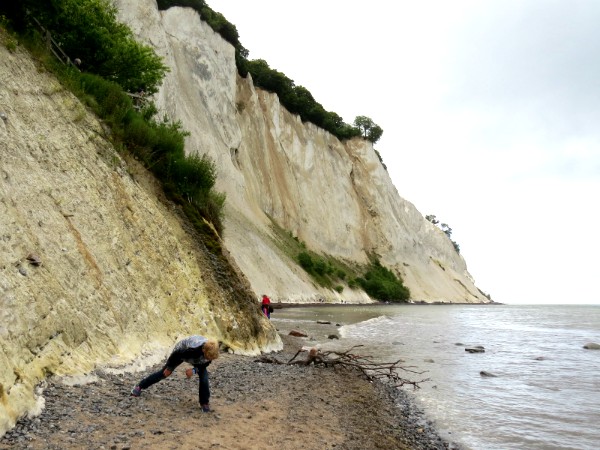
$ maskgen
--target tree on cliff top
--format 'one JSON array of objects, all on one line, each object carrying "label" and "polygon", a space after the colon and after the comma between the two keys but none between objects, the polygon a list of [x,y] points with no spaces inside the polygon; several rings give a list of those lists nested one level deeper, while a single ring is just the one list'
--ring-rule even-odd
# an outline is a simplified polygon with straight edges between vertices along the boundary
[{"label": "tree on cliff top", "polygon": [[383,129],[372,121],[369,117],[363,116],[357,116],[354,121],[354,126],[360,130],[363,137],[374,144],[380,139],[383,133]]},{"label": "tree on cliff top", "polygon": [[452,233],[452,228],[448,224],[444,223],[440,223],[436,216],[437,215],[426,215],[424,218],[442,230],[450,240],[456,252],[460,254],[460,247],[458,243],[451,239]]}]

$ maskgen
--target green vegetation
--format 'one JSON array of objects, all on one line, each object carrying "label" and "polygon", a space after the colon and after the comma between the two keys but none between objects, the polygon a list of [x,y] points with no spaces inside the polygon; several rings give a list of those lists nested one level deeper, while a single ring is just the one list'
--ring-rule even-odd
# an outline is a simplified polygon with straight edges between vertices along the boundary
[{"label": "green vegetation", "polygon": [[[217,232],[222,232],[222,213],[226,195],[213,191],[216,178],[216,166],[207,156],[185,156],[184,143],[186,134],[179,123],[170,123],[167,119],[155,120],[157,111],[153,104],[143,102],[135,105],[129,92],[153,93],[157,91],[167,69],[151,48],[137,43],[128,27],[116,22],[116,8],[106,0],[24,0],[20,2],[4,2],[0,7],[0,12],[26,40],[28,47],[60,80],[101,118],[111,129],[111,138],[116,148],[123,148],[130,152],[155,174],[162,183],[165,193],[181,206],[198,230],[213,236],[214,232],[204,221],[209,221]],[[53,38],[70,57],[81,59],[83,72],[72,66],[61,64],[53,58],[43,43],[45,39],[37,25],[36,20],[51,32]]]},{"label": "green vegetation", "polygon": [[[222,213],[226,195],[213,191],[216,178],[216,166],[207,156],[185,156],[184,144],[186,134],[180,123],[170,123],[167,119],[157,120],[155,105],[148,103],[134,104],[131,93],[156,93],[168,68],[151,48],[137,43],[129,29],[116,21],[116,8],[107,0],[23,0],[19,2],[3,2],[0,6],[3,27],[11,25],[24,40],[29,50],[73,92],[109,126],[114,146],[130,152],[157,176],[169,197],[180,205],[197,230],[206,237],[222,231]],[[190,6],[198,10],[211,27],[235,47],[238,70],[243,77],[250,73],[257,85],[278,95],[282,104],[290,111],[343,139],[360,136],[375,143],[384,131],[365,116],[356,117],[355,126],[348,125],[335,113],[325,111],[305,87],[299,86],[283,74],[270,68],[264,60],[247,61],[248,53],[240,43],[237,31],[222,15],[213,11],[201,0],[158,0],[159,8],[165,9],[171,6]],[[395,275],[376,260],[366,268],[353,267],[332,257],[320,255],[307,249],[305,245],[273,222],[279,247],[292,259],[297,261],[319,285],[342,292],[345,284],[351,289],[362,288],[372,297],[380,300],[403,301],[409,297],[409,292]],[[36,19],[48,30],[70,58],[81,60],[81,69],[58,63],[43,44],[45,39],[37,25]],[[203,240],[209,249],[216,253],[219,249],[218,239]],[[9,40],[6,47],[15,50],[17,43]]]},{"label": "green vegetation", "polygon": [[385,267],[381,265],[378,260],[373,260],[362,278],[356,279],[361,287],[373,298],[384,301],[397,302],[406,302],[410,297],[410,292],[408,288],[404,286],[402,280],[398,278],[395,274]]},{"label": "green vegetation", "polygon": [[62,50],[73,59],[77,58],[82,61],[82,70],[93,73],[118,84],[126,91],[133,92],[143,91],[150,94],[156,92],[167,70],[160,57],[149,47],[138,43],[128,27],[116,20],[116,7],[106,0],[22,0],[18,2],[2,2],[7,4],[0,7],[19,32],[35,30],[35,20],[39,21],[44,27],[50,31],[55,41],[59,42]]},{"label": "green vegetation", "polygon": [[[355,119],[355,126],[345,123],[342,118],[334,112],[326,111],[322,105],[315,100],[307,88],[295,85],[294,81],[282,73],[270,67],[265,60],[248,60],[249,51],[241,44],[237,28],[225,19],[223,15],[212,10],[204,0],[157,0],[159,9],[164,10],[174,6],[185,6],[193,8],[200,14],[201,18],[235,48],[237,69],[240,76],[245,77],[250,73],[255,85],[267,91],[277,94],[281,103],[288,111],[301,117],[302,121],[310,122],[327,131],[342,140],[361,136],[373,143],[377,142],[384,131],[365,116],[359,116]],[[369,132],[365,133],[356,123],[357,119],[362,123],[362,119],[367,119],[370,124]]]},{"label": "green vegetation", "polygon": [[354,126],[358,128],[365,139],[375,144],[381,137],[383,133],[382,128],[377,125],[369,118],[365,116],[357,116],[354,122]]},{"label": "green vegetation", "polygon": [[321,286],[335,290],[338,292],[343,292],[343,286],[339,283],[343,283],[348,274],[357,275],[358,273],[348,265],[330,256],[323,256],[310,251],[305,250],[298,253],[295,259],[304,270],[312,277],[315,282]]},{"label": "green vegetation", "polygon": [[[14,53],[18,45],[18,41],[15,36],[11,33],[6,32],[1,35],[3,45],[6,47],[9,52]],[[7,30],[8,26],[9,26],[9,22],[6,16],[0,14],[0,30]]]},{"label": "green vegetation", "polygon": [[426,215],[425,218],[433,224],[437,226],[445,233],[451,242],[456,252],[460,255],[460,247],[458,243],[451,239],[452,233],[452,229],[445,223],[440,223],[437,219],[435,215]]},{"label": "green vegetation", "polygon": [[[297,262],[311,277],[320,286],[338,291],[340,287],[348,279],[352,279],[360,274],[360,269],[354,267],[330,256],[322,256],[307,249],[305,244],[296,237],[276,223],[273,218],[270,218],[272,223],[271,228],[275,236],[274,241],[279,249],[289,258]],[[355,282],[353,288],[359,287]],[[347,283],[350,287],[350,282]]]},{"label": "green vegetation", "polygon": [[402,302],[407,301],[410,296],[410,292],[403,284],[401,279],[375,259],[367,266],[350,265],[331,256],[318,254],[307,249],[305,244],[300,241],[281,227],[271,218],[273,231],[276,237],[275,241],[284,254],[297,262],[311,277],[318,285],[334,290],[339,293],[343,292],[345,284],[351,289],[362,289],[372,298],[383,301]]}]

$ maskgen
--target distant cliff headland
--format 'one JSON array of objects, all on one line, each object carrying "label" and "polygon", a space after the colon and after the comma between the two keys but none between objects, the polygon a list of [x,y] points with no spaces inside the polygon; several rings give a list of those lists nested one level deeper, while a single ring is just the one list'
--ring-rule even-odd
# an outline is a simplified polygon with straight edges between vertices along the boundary
[{"label": "distant cliff headland", "polygon": [[317,117],[330,117],[314,108],[315,117],[282,105],[279,94],[255,87],[252,71],[240,74],[240,50],[212,29],[195,9],[180,7],[159,8],[154,0],[118,0],[113,10],[102,0],[62,1],[62,10],[48,9],[47,2],[29,0],[0,6],[0,196],[0,432],[10,427],[19,416],[42,406],[34,387],[48,375],[86,374],[98,367],[123,366],[143,354],[155,357],[183,333],[202,333],[218,338],[234,351],[251,354],[282,347],[277,332],[256,308],[258,294],[266,293],[276,302],[372,303],[376,300],[485,303],[490,301],[475,285],[451,239],[398,194],[371,142],[337,119],[338,132],[318,123]]}]

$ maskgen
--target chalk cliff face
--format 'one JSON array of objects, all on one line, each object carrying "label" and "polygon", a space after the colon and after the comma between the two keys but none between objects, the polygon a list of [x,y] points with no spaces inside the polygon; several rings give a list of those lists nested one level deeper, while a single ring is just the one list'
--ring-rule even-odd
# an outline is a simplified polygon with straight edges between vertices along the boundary
[{"label": "chalk cliff face", "polygon": [[400,274],[411,291],[413,300],[480,303],[488,301],[474,284],[463,260],[444,233],[425,219],[412,204],[401,198],[378,159],[370,143],[360,139],[343,142],[309,123],[304,123],[281,106],[276,95],[255,88],[250,77],[243,79],[237,75],[233,48],[209,27],[193,9],[175,7],[165,11],[158,11],[154,0],[117,0],[121,20],[129,25],[140,40],[153,46],[171,70],[155,100],[161,111],[174,120],[179,120],[190,133],[186,151],[209,154],[216,162],[219,171],[218,188],[228,194],[224,239],[229,250],[257,293],[265,292],[282,301],[309,301],[319,297],[331,301],[370,302],[364,293],[345,288],[342,293],[317,288],[302,270],[274,245],[270,218],[305,243],[312,250],[351,262],[367,263],[369,253],[378,255],[382,263]]},{"label": "chalk cliff face", "polygon": [[0,44],[0,124],[0,435],[20,416],[43,406],[43,398],[34,392],[37,385],[48,375],[79,375],[135,363],[139,369],[145,363],[135,358],[147,354],[147,363],[157,362],[179,336],[200,333],[220,339],[237,352],[252,354],[282,347],[275,329],[258,311],[256,297],[265,292],[275,300],[302,302],[322,298],[329,302],[372,302],[365,293],[346,288],[340,293],[316,287],[306,273],[275,244],[274,222],[305,243],[309,249],[353,263],[367,263],[369,254],[377,254],[383,264],[401,274],[416,301],[487,302],[467,272],[465,263],[444,234],[421,216],[414,206],[400,197],[369,143],[359,139],[343,142],[311,124],[305,124],[280,106],[277,96],[255,89],[250,78],[242,79],[236,73],[233,48],[218,36],[191,9],[173,8],[159,13],[154,0],[117,0],[121,19],[130,25],[139,38],[155,47],[172,69],[155,99],[159,109],[190,132],[186,151],[211,155],[218,168],[218,189],[227,193],[224,241],[227,250],[221,259],[207,256],[206,249],[176,208],[165,201],[152,178],[133,161],[115,151],[106,139],[107,131],[77,100],[19,49],[12,53]]},{"label": "chalk cliff face", "polygon": [[[0,435],[14,424],[17,417],[37,410],[44,402],[34,389],[47,375],[83,375],[98,368],[123,367],[144,353],[151,363],[158,362],[177,338],[193,333],[215,337],[241,353],[256,354],[263,350],[281,348],[281,342],[270,322],[259,313],[257,301],[247,281],[217,257],[209,258],[193,232],[174,207],[163,201],[154,180],[133,161],[126,161],[105,139],[107,131],[83,106],[54,79],[39,69],[24,51],[9,52],[0,42],[0,111],[6,119],[0,119]],[[144,361],[135,361],[140,369]]]}]

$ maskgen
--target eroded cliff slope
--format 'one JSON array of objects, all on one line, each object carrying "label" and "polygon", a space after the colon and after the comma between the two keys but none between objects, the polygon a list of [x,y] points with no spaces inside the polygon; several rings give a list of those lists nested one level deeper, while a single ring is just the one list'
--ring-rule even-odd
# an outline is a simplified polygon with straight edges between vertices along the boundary
[{"label": "eroded cliff slope", "polygon": [[255,292],[266,292],[276,300],[301,302],[324,298],[328,301],[371,302],[363,292],[346,287],[341,293],[317,287],[289,256],[282,253],[274,243],[271,220],[305,243],[312,250],[353,263],[366,264],[369,254],[377,255],[383,264],[400,274],[411,291],[413,301],[489,302],[475,285],[462,258],[444,233],[425,219],[411,203],[401,198],[370,144],[360,138],[344,142],[309,123],[304,123],[281,106],[276,95],[255,89],[250,76],[244,80],[237,75],[233,48],[217,34],[190,8],[173,7],[165,11],[158,11],[154,0],[116,0],[121,19],[129,25],[139,39],[153,46],[171,70],[155,100],[161,110],[174,120],[179,120],[190,133],[186,151],[209,155],[216,161],[219,173],[218,188],[227,193],[226,227],[224,236],[227,247],[250,282]]},{"label": "eroded cliff slope", "polygon": [[32,61],[19,47],[12,53],[0,44],[0,110],[5,118],[0,120],[0,434],[14,424],[16,417],[34,411],[43,401],[33,390],[48,374],[73,375],[88,373],[99,367],[117,367],[130,363],[142,353],[161,358],[177,338],[189,334],[203,334],[222,340],[234,350],[252,354],[281,347],[281,342],[273,326],[259,313],[257,300],[247,281],[226,264],[226,257],[208,257],[203,245],[175,208],[163,199],[153,179],[133,161],[127,161],[106,141],[107,130],[66,90]]}]

